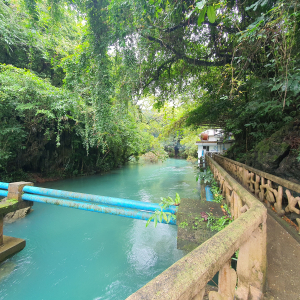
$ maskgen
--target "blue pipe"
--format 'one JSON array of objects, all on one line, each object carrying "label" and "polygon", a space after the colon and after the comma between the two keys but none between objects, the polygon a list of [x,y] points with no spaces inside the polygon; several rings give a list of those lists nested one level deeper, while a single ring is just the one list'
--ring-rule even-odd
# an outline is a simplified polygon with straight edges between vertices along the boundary
[{"label": "blue pipe", "polygon": [[0,189],[8,190],[9,183],[1,182],[0,183]]},{"label": "blue pipe", "polygon": [[3,197],[7,197],[8,193],[8,191],[2,190],[0,190],[0,196]]},{"label": "blue pipe", "polygon": [[[133,209],[121,208],[109,206],[90,204],[75,201],[58,199],[56,198],[45,197],[24,193],[21,198],[24,200],[51,204],[80,209],[83,210],[92,211],[101,213],[105,213],[115,215],[131,218],[139,219],[143,220],[147,220],[154,215],[153,213],[145,212],[138,211]],[[167,224],[176,225],[176,220],[172,220]],[[166,223],[165,220],[162,220],[162,223]]]},{"label": "blue pipe", "polygon": [[206,194],[206,201],[213,201],[213,195],[210,189],[210,186],[206,186],[205,188]]},{"label": "blue pipe", "polygon": [[[73,192],[42,188],[30,186],[26,186],[23,188],[23,192],[28,193],[60,198],[93,202],[111,205],[120,207],[124,207],[143,210],[150,211],[161,210],[161,206],[159,204],[125,199],[108,197],[89,194],[77,193]],[[176,206],[171,206],[163,211],[170,212],[174,214],[177,210]]]}]

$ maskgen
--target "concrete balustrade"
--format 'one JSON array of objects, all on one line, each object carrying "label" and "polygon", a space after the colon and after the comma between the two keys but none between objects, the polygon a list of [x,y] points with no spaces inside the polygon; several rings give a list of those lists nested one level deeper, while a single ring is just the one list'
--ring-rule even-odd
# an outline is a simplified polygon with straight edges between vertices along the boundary
[{"label": "concrete balustrade", "polygon": [[[215,160],[206,155],[206,161],[209,166],[222,187],[227,203],[230,207],[235,220],[231,224],[181,259],[170,267],[139,290],[127,298],[127,300],[136,300],[141,299],[148,300],[152,299],[187,300],[199,300],[203,299],[207,282],[219,271],[219,277],[218,292],[209,292],[209,300],[225,300],[238,299],[242,300],[255,299],[263,299],[263,293],[265,288],[267,264],[266,249],[266,225],[267,211],[263,204],[244,188],[223,169]],[[230,268],[230,261],[232,256],[238,249],[239,251],[236,271]]]},{"label": "concrete balustrade", "polygon": [[[300,208],[299,210],[300,202],[300,185],[295,183],[253,168],[241,163],[232,160],[222,156],[213,154],[214,160],[225,169],[243,185],[247,189],[257,197],[261,201],[266,203],[268,207],[273,206],[278,216],[281,217],[287,213],[293,213],[297,215],[296,220],[300,234]],[[288,204],[284,210],[282,204],[284,195],[288,201]],[[291,234],[296,238],[294,233],[290,231]]]}]

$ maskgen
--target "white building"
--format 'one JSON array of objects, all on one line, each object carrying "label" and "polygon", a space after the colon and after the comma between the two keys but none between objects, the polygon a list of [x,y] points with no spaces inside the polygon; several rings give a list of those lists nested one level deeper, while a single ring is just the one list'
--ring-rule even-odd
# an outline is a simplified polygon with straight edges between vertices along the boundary
[{"label": "white building", "polygon": [[196,145],[198,145],[198,163],[200,163],[200,158],[201,156],[205,157],[205,152],[215,152],[222,153],[229,149],[229,148],[232,144],[234,141],[230,135],[229,138],[225,140],[224,137],[224,133],[222,129],[209,129],[199,134],[200,139],[201,140],[196,142]]}]

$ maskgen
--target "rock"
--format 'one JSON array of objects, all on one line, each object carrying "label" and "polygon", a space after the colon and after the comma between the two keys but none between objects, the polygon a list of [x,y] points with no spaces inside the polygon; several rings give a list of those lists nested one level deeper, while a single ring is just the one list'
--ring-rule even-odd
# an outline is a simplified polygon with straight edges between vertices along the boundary
[{"label": "rock", "polygon": [[283,127],[268,138],[263,140],[259,143],[250,151],[246,154],[242,162],[252,167],[277,176],[299,184],[300,184],[300,163],[297,158],[299,154],[300,144],[300,123],[295,121]]},{"label": "rock", "polygon": [[290,151],[289,155],[283,159],[280,163],[278,168],[275,170],[274,174],[279,177],[281,177],[296,183],[300,184],[300,163],[297,159],[297,155],[296,151]]},{"label": "rock", "polygon": [[14,212],[9,213],[5,215],[4,220],[5,223],[12,223],[19,219],[23,218],[29,213],[32,211],[31,207],[26,207],[28,208],[21,209]]},{"label": "rock", "polygon": [[251,154],[249,154],[246,160],[246,164],[250,165],[255,168],[263,170],[268,173],[274,173],[279,166],[282,160],[289,154],[291,146],[287,142],[283,141],[284,138],[277,132],[270,137],[270,138],[262,140],[261,142],[256,145]]}]

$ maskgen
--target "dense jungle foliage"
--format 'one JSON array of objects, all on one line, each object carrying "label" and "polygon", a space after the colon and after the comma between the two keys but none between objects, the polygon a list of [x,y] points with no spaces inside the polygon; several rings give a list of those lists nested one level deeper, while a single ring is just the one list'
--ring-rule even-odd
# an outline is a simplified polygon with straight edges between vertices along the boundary
[{"label": "dense jungle foliage", "polygon": [[[188,146],[186,156],[194,156],[193,139],[203,126],[221,127],[233,134],[236,140],[232,155],[238,158],[255,148],[259,143],[289,124],[294,124],[299,118],[300,69],[298,56],[299,36],[299,3],[295,0],[219,1],[213,0],[66,0],[0,0],[0,128],[0,172],[8,177],[13,172],[25,171],[50,173],[59,170],[62,174],[70,175],[105,170],[121,165],[131,157],[137,156],[150,150],[162,153],[157,137],[163,137],[165,146],[182,140]],[[296,133],[286,141],[298,156],[300,139]],[[150,100],[152,108],[160,112],[146,111],[141,104]],[[160,118],[158,129],[153,126],[153,119]]]}]

